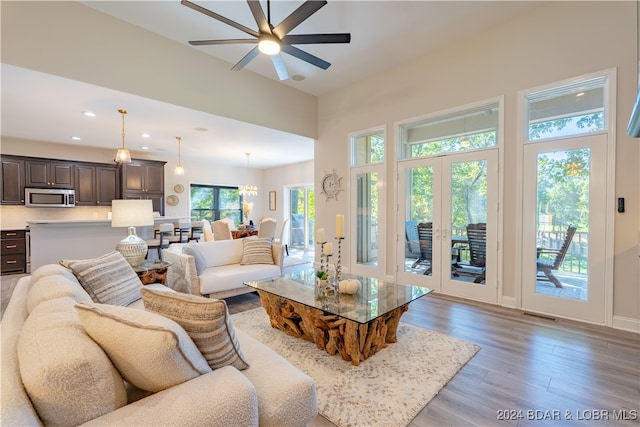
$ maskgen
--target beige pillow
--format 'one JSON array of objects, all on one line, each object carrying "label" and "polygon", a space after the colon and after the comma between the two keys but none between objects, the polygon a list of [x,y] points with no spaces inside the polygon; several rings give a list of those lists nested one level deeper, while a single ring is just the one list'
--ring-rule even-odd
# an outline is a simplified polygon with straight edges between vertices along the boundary
[{"label": "beige pillow", "polygon": [[72,270],[74,274],[83,287],[91,297],[94,302],[99,303],[126,306],[140,298],[141,281],[131,266],[119,252],[114,251],[99,258],[82,260],[61,260],[60,264]]},{"label": "beige pillow", "polygon": [[270,238],[258,238],[254,239],[246,238],[243,241],[243,251],[241,265],[258,264],[273,264],[272,244]]},{"label": "beige pillow", "polygon": [[211,371],[206,361],[184,330],[175,322],[162,316],[142,310],[105,304],[84,303],[75,305],[82,323],[88,335],[102,347],[121,374],[126,380],[140,389],[155,392],[169,388]]},{"label": "beige pillow", "polygon": [[126,405],[127,398],[123,379],[103,350],[85,333],[74,306],[77,302],[71,297],[62,297],[41,302],[34,309],[24,324],[17,343],[17,352],[21,378],[28,395],[44,425],[72,426],[81,424]]},{"label": "beige pillow", "polygon": [[78,282],[74,276],[69,273],[70,277],[63,275],[51,275],[42,277],[38,280],[32,283],[27,298],[27,308],[30,313],[37,305],[44,301],[56,298],[67,297],[71,297],[77,302],[91,302],[91,299]]},{"label": "beige pillow", "polygon": [[175,321],[182,326],[192,339],[212,369],[230,365],[240,370],[248,368],[248,364],[242,353],[231,322],[225,301],[207,298],[200,296],[180,293],[156,291],[144,287],[141,292],[146,310],[158,313]]}]

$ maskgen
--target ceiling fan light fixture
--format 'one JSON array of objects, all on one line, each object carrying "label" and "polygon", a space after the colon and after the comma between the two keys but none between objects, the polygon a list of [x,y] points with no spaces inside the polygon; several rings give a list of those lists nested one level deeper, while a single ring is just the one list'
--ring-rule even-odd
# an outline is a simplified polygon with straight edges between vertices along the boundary
[{"label": "ceiling fan light fixture", "polygon": [[258,47],[259,51],[265,54],[270,56],[278,54],[280,51],[280,44],[279,40],[275,37],[271,35],[262,35],[258,42]]}]

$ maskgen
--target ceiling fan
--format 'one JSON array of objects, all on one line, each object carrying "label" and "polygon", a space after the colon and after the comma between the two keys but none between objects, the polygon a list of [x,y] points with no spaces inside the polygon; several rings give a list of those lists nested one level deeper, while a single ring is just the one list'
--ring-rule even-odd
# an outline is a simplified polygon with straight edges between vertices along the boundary
[{"label": "ceiling fan", "polygon": [[266,17],[259,0],[246,0],[256,22],[258,30],[254,30],[191,2],[187,0],[181,0],[181,4],[231,26],[254,37],[253,39],[234,39],[212,40],[188,41],[192,46],[234,44],[258,44],[231,68],[236,72],[244,67],[261,52],[271,56],[271,59],[280,80],[288,80],[288,73],[280,53],[281,51],[325,70],[332,64],[298,48],[292,45],[301,44],[340,43],[350,43],[351,33],[289,35],[288,33],[328,3],[326,0],[310,0],[306,1],[275,27],[271,23],[270,0],[267,0],[267,13]]}]

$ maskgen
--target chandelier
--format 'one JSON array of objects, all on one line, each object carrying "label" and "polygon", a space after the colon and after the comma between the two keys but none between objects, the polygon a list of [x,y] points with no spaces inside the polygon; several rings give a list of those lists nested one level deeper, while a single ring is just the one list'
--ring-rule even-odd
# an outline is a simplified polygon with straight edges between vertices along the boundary
[{"label": "chandelier", "polygon": [[[245,196],[257,196],[257,187],[253,185],[247,184],[246,185],[242,185],[238,186],[239,191],[240,195]],[[245,153],[247,157],[247,170],[249,167],[249,159],[250,153]]]}]

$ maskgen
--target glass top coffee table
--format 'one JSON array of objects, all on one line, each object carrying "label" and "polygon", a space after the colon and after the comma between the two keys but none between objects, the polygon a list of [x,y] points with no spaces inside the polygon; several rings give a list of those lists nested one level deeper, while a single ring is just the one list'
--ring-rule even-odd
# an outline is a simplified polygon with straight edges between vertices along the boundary
[{"label": "glass top coffee table", "polygon": [[342,279],[358,279],[362,284],[360,291],[354,294],[316,292],[315,277],[315,270],[311,269],[267,280],[243,283],[257,290],[260,296],[262,305],[269,316],[272,327],[280,329],[286,333],[316,343],[317,347],[333,355],[338,352],[342,358],[356,365],[389,344],[397,341],[396,332],[402,314],[408,310],[409,303],[431,292],[431,288],[399,284],[368,277],[343,274]]}]

